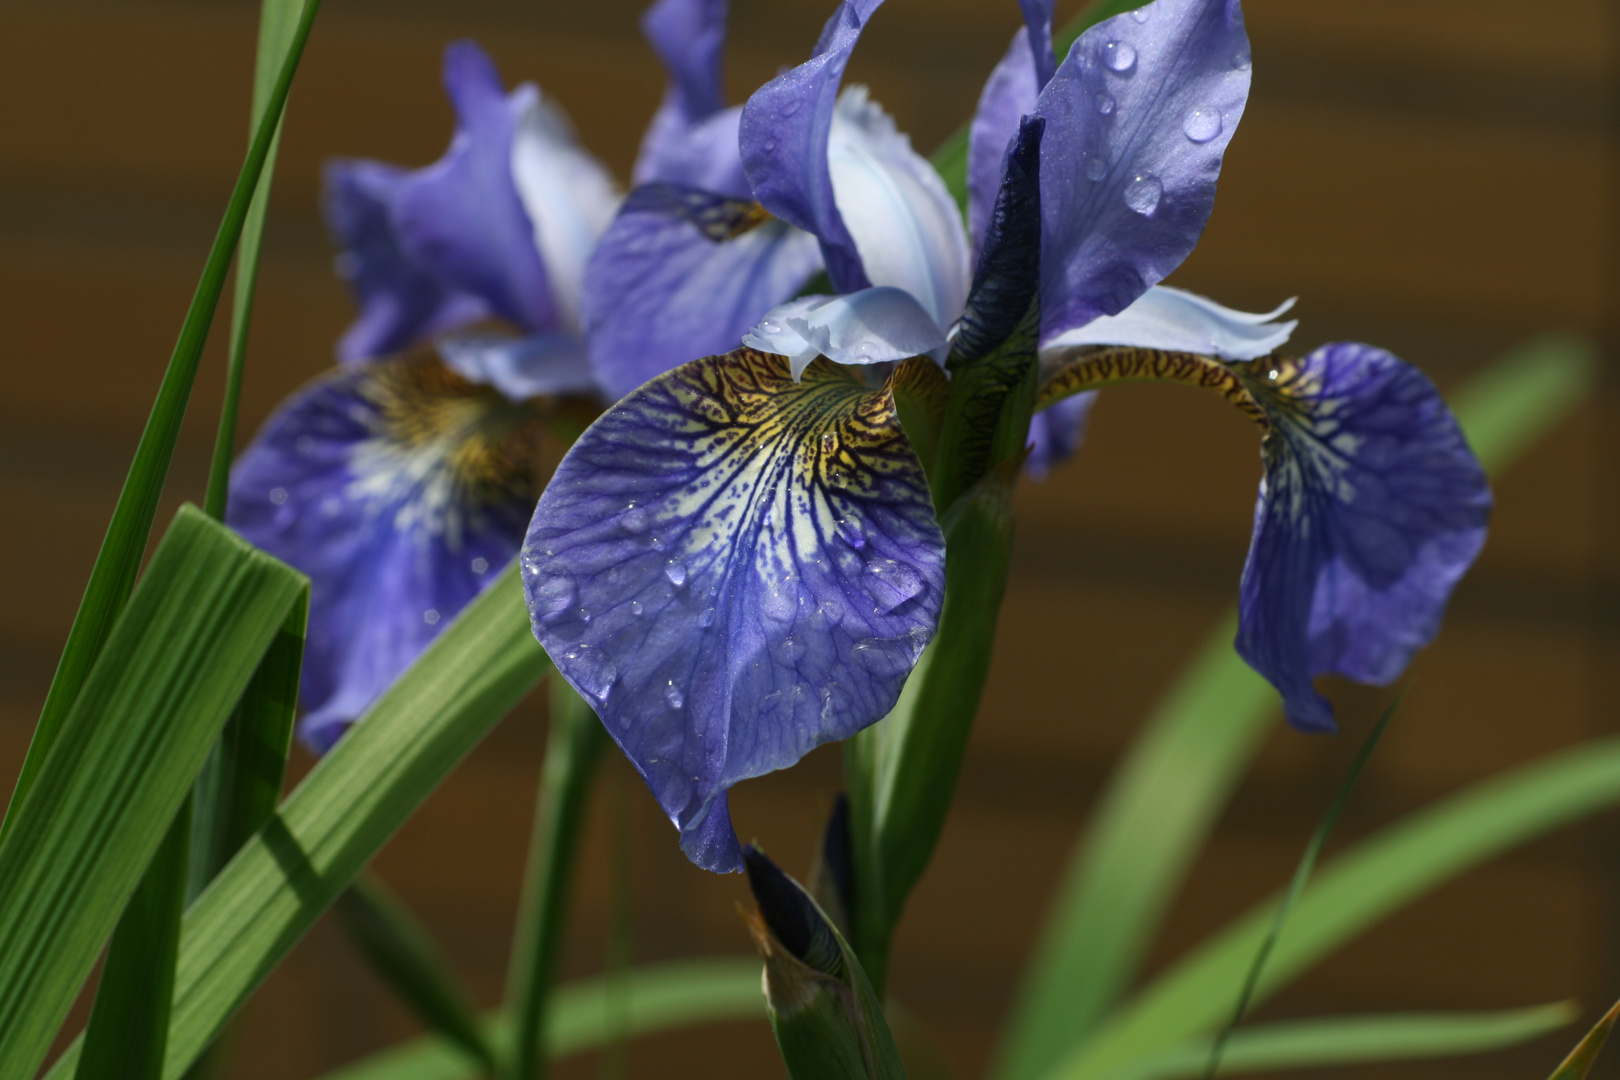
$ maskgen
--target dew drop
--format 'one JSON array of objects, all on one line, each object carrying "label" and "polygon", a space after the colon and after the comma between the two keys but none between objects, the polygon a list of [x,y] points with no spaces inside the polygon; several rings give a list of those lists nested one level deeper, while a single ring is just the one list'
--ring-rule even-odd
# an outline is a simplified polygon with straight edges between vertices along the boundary
[{"label": "dew drop", "polygon": [[424,610],[423,617],[424,622],[429,625],[436,625],[440,620],[440,613],[435,609],[431,609]]},{"label": "dew drop", "polygon": [[618,675],[616,665],[610,656],[601,648],[580,643],[565,650],[562,655],[568,673],[580,689],[600,701],[605,701]]},{"label": "dew drop", "polygon": [[279,486],[272,489],[269,493],[269,498],[272,503],[277,506],[283,505],[288,500],[288,493],[285,488]]},{"label": "dew drop", "polygon": [[839,625],[844,617],[844,608],[835,600],[824,600],[818,604],[812,618],[812,625],[818,629],[830,628]]},{"label": "dew drop", "polygon": [[797,112],[801,103],[799,98],[795,96],[789,98],[779,106],[778,112],[780,116],[786,117],[791,116]]},{"label": "dew drop", "polygon": [[1137,56],[1135,48],[1127,42],[1114,42],[1104,43],[1101,52],[1102,63],[1111,70],[1117,73],[1124,73],[1129,71],[1135,64]]},{"label": "dew drop", "polygon": [[1201,105],[1191,110],[1184,119],[1183,130],[1188,139],[1196,143],[1205,143],[1219,135],[1223,128],[1222,118],[1219,110],[1210,105]]},{"label": "dew drop", "polygon": [[895,647],[897,643],[892,640],[869,638],[856,642],[852,649],[852,655],[866,669],[875,675],[890,677],[904,673],[911,666],[908,657]]},{"label": "dew drop", "polygon": [[619,525],[626,533],[637,534],[645,531],[651,522],[645,509],[637,507],[632,504],[619,519]]},{"label": "dew drop", "polygon": [[794,581],[790,581],[767,586],[761,602],[761,610],[764,617],[774,622],[783,623],[791,622],[797,612],[798,607]]},{"label": "dew drop", "polygon": [[869,562],[861,579],[861,584],[878,605],[876,612],[880,614],[888,613],[921,593],[924,588],[924,583],[919,573],[911,567],[892,559],[882,558]]},{"label": "dew drop", "polygon": [[771,153],[775,151],[777,147],[777,140],[774,138],[767,138],[763,143],[763,150],[767,153]]},{"label": "dew drop", "polygon": [[1102,115],[1109,115],[1114,111],[1116,103],[1112,95],[1105,91],[1100,91],[1094,96],[1093,103],[1097,112]]},{"label": "dew drop", "polygon": [[1251,69],[1252,65],[1251,55],[1248,49],[1244,47],[1235,52],[1231,58],[1231,65],[1234,69],[1242,71],[1247,71]]},{"label": "dew drop", "polygon": [[682,586],[686,580],[687,573],[684,564],[678,559],[670,559],[664,570],[665,575],[670,582],[677,587]]},{"label": "dew drop", "polygon": [[671,680],[667,684],[664,693],[665,699],[671,709],[678,710],[682,709],[684,705],[684,694]]},{"label": "dew drop", "polygon": [[1149,19],[1151,14],[1151,6],[1144,6],[1130,11],[1131,16],[1137,23],[1142,24],[1146,23]]},{"label": "dew drop", "polygon": [[534,590],[531,601],[535,615],[542,620],[556,619],[568,611],[573,605],[576,595],[576,586],[572,578],[565,574],[560,574],[543,580]]},{"label": "dew drop", "polygon": [[781,333],[783,328],[781,324],[775,320],[767,319],[760,322],[760,328],[761,332],[767,335],[776,335]]},{"label": "dew drop", "polygon": [[629,605],[632,614],[638,616],[644,613],[644,606],[639,600],[632,600]]},{"label": "dew drop", "polygon": [[716,609],[712,606],[704,609],[700,614],[698,620],[699,626],[703,628],[708,628],[712,626],[716,619]]},{"label": "dew drop", "polygon": [[839,519],[837,524],[838,530],[843,539],[852,547],[858,550],[864,548],[867,542],[865,532],[858,519],[852,517]]},{"label": "dew drop", "polygon": [[1085,174],[1089,180],[1094,181],[1102,179],[1107,174],[1107,163],[1104,157],[1100,155],[1094,155],[1087,158],[1084,168]]},{"label": "dew drop", "polygon": [[788,634],[779,644],[776,650],[776,657],[783,665],[794,666],[807,653],[808,646],[804,639],[796,634]]},{"label": "dew drop", "polygon": [[1150,216],[1157,210],[1163,191],[1162,182],[1150,172],[1137,173],[1128,183],[1123,192],[1124,201],[1130,209],[1145,216]]},{"label": "dew drop", "polygon": [[470,568],[474,574],[482,575],[488,571],[489,567],[488,561],[482,557],[476,557],[471,561]]}]

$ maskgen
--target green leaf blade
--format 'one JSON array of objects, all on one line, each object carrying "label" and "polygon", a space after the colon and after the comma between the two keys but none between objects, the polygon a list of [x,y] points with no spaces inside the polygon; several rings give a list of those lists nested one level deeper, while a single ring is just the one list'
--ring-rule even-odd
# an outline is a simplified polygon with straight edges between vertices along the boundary
[{"label": "green leaf blade", "polygon": [[189,506],[181,511],[111,634],[39,772],[0,849],[0,1019],[0,1075],[32,1075],[146,864],[155,853],[216,733],[299,594],[308,586],[302,576],[248,545]]}]

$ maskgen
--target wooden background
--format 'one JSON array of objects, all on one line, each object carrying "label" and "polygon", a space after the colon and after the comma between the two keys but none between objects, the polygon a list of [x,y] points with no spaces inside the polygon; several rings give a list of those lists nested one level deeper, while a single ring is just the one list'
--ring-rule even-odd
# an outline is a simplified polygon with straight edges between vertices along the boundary
[{"label": "wooden background", "polygon": [[[1600,335],[1613,328],[1615,24],[1601,0],[1250,0],[1255,85],[1205,241],[1172,281],[1255,311],[1298,293],[1301,348],[1344,337],[1380,343],[1428,370],[1444,388],[1533,332],[1567,326]],[[0,532],[0,775],[14,776],[80,591],[244,147],[256,6],[244,0],[7,0],[0,12]],[[951,821],[899,937],[893,990],[931,1029],[959,1077],[978,1075],[1064,859],[1118,750],[1235,594],[1258,474],[1253,431],[1216,399],[1171,388],[1129,387],[1105,395],[1081,459],[1021,493],[1021,533],[998,653]],[[421,165],[440,155],[451,129],[437,64],[447,39],[478,37],[512,81],[535,79],[571,112],[586,142],[623,177],[662,80],[634,33],[639,0],[328,0],[293,93],[270,219],[244,407],[245,434],[286,394],[325,366],[350,312],[317,211],[320,162],[339,153]],[[1416,686],[1351,806],[1336,846],[1472,780],[1616,727],[1614,396],[1571,421],[1500,482],[1493,534],[1477,570],[1460,588],[1442,639],[1415,664]],[[1269,1017],[1409,1008],[1503,1007],[1575,998],[1589,1017],[1620,992],[1616,820],[1611,816],[1532,844],[1430,895],[1340,952],[1264,1009]],[[377,867],[418,909],[484,1003],[497,1000],[544,732],[544,704],[531,700],[508,719],[387,847]],[[1346,734],[1311,738],[1277,729],[1177,905],[1154,962],[1159,966],[1282,883],[1385,693],[1335,685]],[[606,798],[627,803],[634,840],[635,957],[640,961],[744,951],[740,879],[708,876],[686,864],[651,800],[616,757],[595,809],[567,965],[572,976],[601,969],[608,888]],[[320,924],[246,1010],[231,1077],[309,1078],[412,1031],[333,926]],[[965,116],[1018,19],[1012,0],[889,0],[850,66],[926,151]],[[792,771],[742,786],[732,798],[739,830],[801,868],[838,779],[837,753],[823,750]],[[728,62],[734,100],[809,49],[829,0],[736,0]],[[634,1045],[632,1075],[782,1076],[763,1023],[699,1029]],[[170,482],[165,512],[201,494],[222,377],[216,332]],[[1377,1070],[1385,1077],[1545,1076],[1574,1032],[1493,1057]],[[585,1058],[564,1075],[595,1075]]]}]

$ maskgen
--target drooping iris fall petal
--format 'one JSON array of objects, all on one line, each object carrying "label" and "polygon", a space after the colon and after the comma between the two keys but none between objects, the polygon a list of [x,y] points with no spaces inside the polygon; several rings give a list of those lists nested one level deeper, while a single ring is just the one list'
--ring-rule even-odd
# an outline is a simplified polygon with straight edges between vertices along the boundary
[{"label": "drooping iris fall petal", "polygon": [[736,782],[792,764],[817,744],[851,735],[886,714],[937,623],[943,588],[943,545],[921,466],[902,430],[890,391],[867,389],[845,368],[818,362],[795,383],[783,357],[746,349],[685,364],[628,395],[591,426],[566,456],[537,507],[523,550],[523,577],[535,632],[565,678],[587,697],[682,833],[682,847],[698,865],[721,872],[740,868],[740,854],[724,794]]}]

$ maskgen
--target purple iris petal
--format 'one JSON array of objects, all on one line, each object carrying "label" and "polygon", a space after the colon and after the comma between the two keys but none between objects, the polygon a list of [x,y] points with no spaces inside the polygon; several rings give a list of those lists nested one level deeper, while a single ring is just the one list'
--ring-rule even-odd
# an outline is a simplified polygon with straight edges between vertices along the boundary
[{"label": "purple iris petal", "polygon": [[1039,87],[1044,87],[1055,72],[1056,64],[1051,32],[1055,0],[1018,0],[1028,35],[1028,46],[1031,52]]},{"label": "purple iris petal", "polygon": [[1026,26],[1016,32],[1007,52],[984,84],[970,128],[967,180],[968,190],[967,219],[974,252],[981,250],[1000,185],[1002,164],[1009,142],[1017,131],[1020,118],[1034,111],[1040,87],[1029,41],[1029,33]]},{"label": "purple iris petal", "polygon": [[588,698],[682,833],[682,847],[696,863],[717,872],[740,869],[740,853],[723,800],[731,784],[792,764],[819,743],[846,737],[887,714],[937,622],[943,591],[943,544],[920,463],[903,433],[889,392],[864,389],[843,367],[817,363],[795,384],[781,356],[741,350],[689,363],[647,384],[607,411],[570,450],[541,499],[523,547],[523,577],[535,633],[566,679]]},{"label": "purple iris petal", "polygon": [[1311,685],[1313,675],[1332,673],[1382,686],[1400,675],[1414,652],[1434,637],[1451,590],[1482,548],[1492,499],[1486,477],[1434,386],[1423,374],[1381,349],[1343,342],[1322,347],[1305,358],[1247,376],[1253,393],[1273,420],[1264,445],[1265,473],[1241,589],[1238,652],[1282,693],[1289,721],[1304,730],[1333,730],[1332,709]]},{"label": "purple iris petal", "polygon": [[839,212],[828,162],[828,145],[842,74],[866,21],[882,0],[844,0],[828,21],[809,61],[779,76],[754,93],[744,107],[739,134],[744,168],[756,198],[774,215],[819,237],[831,282],[838,293],[853,292],[872,284],[865,275],[858,250]]},{"label": "purple iris petal", "polygon": [[756,205],[673,185],[650,185],[633,191],[602,238],[587,267],[582,296],[583,319],[599,381],[612,398],[620,397],[648,380],[692,359],[735,349],[745,332],[772,308],[790,298],[816,270],[820,260],[815,238],[763,214]]},{"label": "purple iris petal", "polygon": [[721,52],[725,35],[727,0],[660,0],[643,15],[642,29],[670,76],[665,96],[643,139],[632,176],[637,185],[661,181],[695,187],[738,198],[752,197],[742,169],[737,134],[741,108],[725,108],[722,84]]},{"label": "purple iris petal", "polygon": [[537,102],[537,91],[531,86],[522,87],[508,98],[490,58],[472,42],[457,42],[446,49],[443,82],[457,114],[458,127],[444,159],[407,177],[398,194],[393,219],[403,247],[412,257],[464,291],[486,299],[493,313],[527,330],[558,330],[549,283],[535,244],[535,229],[513,179],[514,132],[521,116]]},{"label": "purple iris petal", "polygon": [[1204,297],[1168,286],[1153,286],[1117,316],[1103,316],[1042,343],[1042,363],[1047,370],[1053,370],[1086,347],[1096,345],[1126,345],[1176,352],[1189,352],[1232,360],[1251,360],[1274,352],[1287,342],[1298,321],[1278,322],[1272,321],[1293,307],[1292,298],[1265,314],[1247,313],[1224,307]]},{"label": "purple iris petal", "polygon": [[323,753],[515,554],[541,484],[531,462],[537,429],[526,412],[487,388],[471,386],[429,356],[348,368],[314,382],[281,407],[235,464],[227,522],[251,542],[306,573],[312,582],[309,634],[303,670],[301,739],[315,752]]},{"label": "purple iris petal", "polygon": [[399,190],[410,174],[405,170],[378,162],[356,160],[330,162],[325,169],[324,211],[328,222],[342,249],[338,271],[348,282],[361,312],[337,344],[337,357],[346,362],[377,357],[402,350],[412,342],[487,317],[489,307],[477,297],[459,290],[427,267],[415,262],[402,248],[391,217]]},{"label": "purple iris petal", "polygon": [[1043,157],[1042,339],[1048,339],[1102,315],[1116,315],[1180,264],[1196,243],[1212,207],[1222,155],[1241,117],[1249,86],[1249,48],[1238,0],[1158,0],[1146,7],[1093,26],[1075,44],[1039,98],[1039,112],[1050,121]]},{"label": "purple iris petal", "polygon": [[941,354],[947,341],[945,332],[909,292],[890,287],[875,287],[845,296],[800,298],[772,310],[744,338],[744,345],[790,357],[790,373],[796,381],[816,356],[824,356],[838,364],[863,365],[896,361],[915,356]]},{"label": "purple iris petal", "polygon": [[1025,472],[1034,480],[1042,480],[1052,468],[1066,460],[1078,451],[1096,394],[1092,391],[1073,395],[1062,399],[1032,416],[1029,433],[1029,452],[1024,464]]},{"label": "purple iris petal", "polygon": [[539,396],[590,395],[596,392],[595,376],[583,342],[571,335],[554,333],[517,337],[487,332],[466,332],[444,336],[434,344],[445,364],[471,383],[491,386],[511,401],[520,402]]}]

